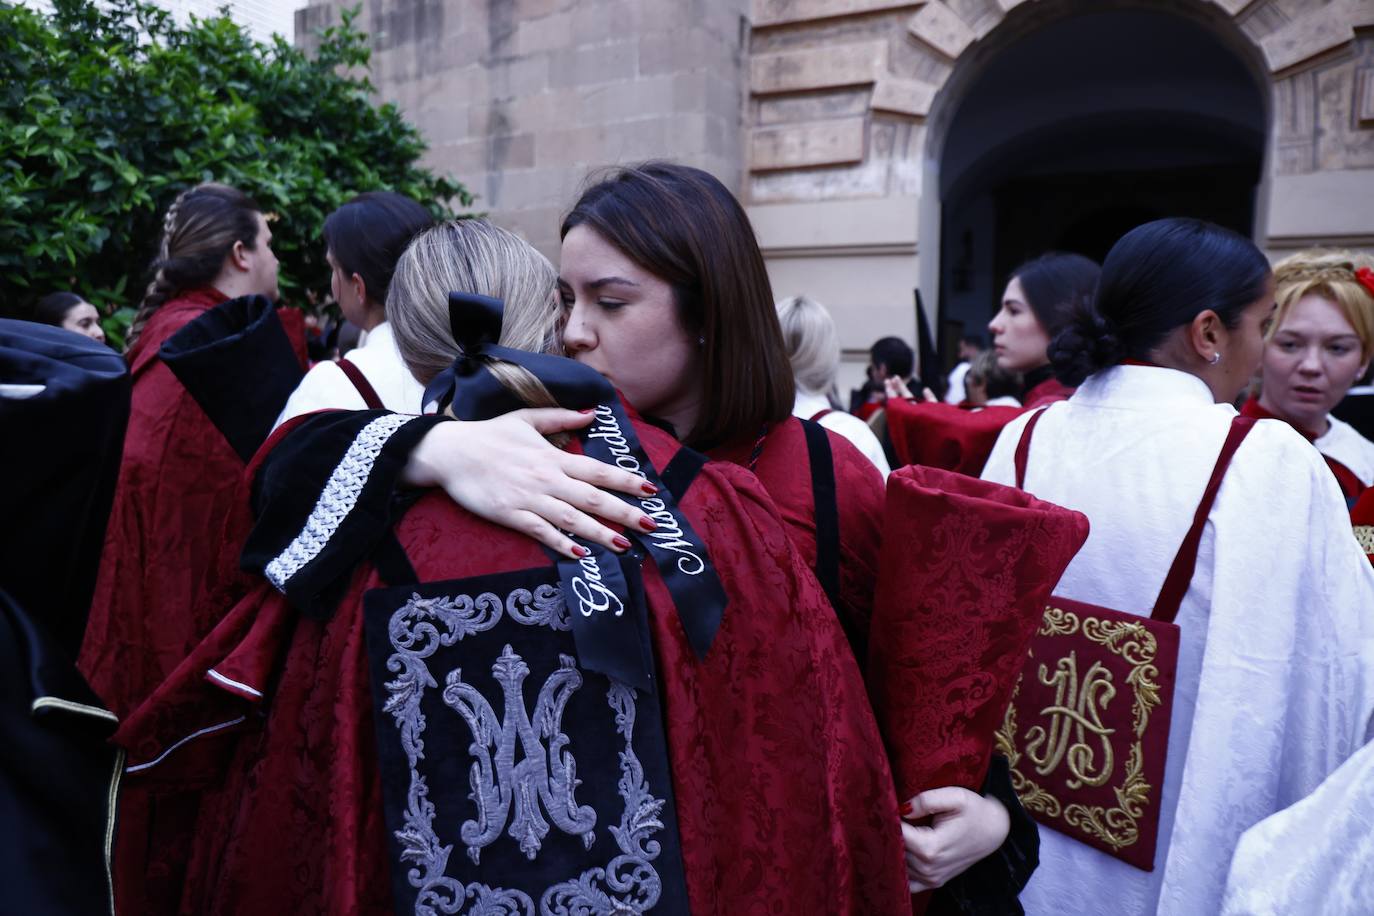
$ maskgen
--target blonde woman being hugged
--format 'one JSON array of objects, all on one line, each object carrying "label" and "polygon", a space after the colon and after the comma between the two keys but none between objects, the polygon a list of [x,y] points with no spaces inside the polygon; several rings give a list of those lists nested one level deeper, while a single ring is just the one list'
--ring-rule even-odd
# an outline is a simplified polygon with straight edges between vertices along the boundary
[{"label": "blonde woman being hugged", "polygon": [[[1176,594],[1178,650],[1161,785],[1146,788],[1158,820],[1150,871],[1055,829],[1041,830],[1040,865],[1021,898],[1029,914],[1194,914],[1219,912],[1231,854],[1244,830],[1309,793],[1362,743],[1374,698],[1374,671],[1364,650],[1374,630],[1374,572],[1354,541],[1338,487],[1318,454],[1286,424],[1256,420],[1226,465],[1221,447],[1243,428],[1231,405],[1259,366],[1265,326],[1274,312],[1274,287],[1268,264],[1254,244],[1231,231],[1195,220],[1165,219],[1140,226],[1123,237],[1106,256],[1096,296],[1050,345],[1057,376],[1078,389],[1071,399],[1019,418],[1005,428],[982,476],[1009,485],[1022,476],[1027,492],[1087,514],[1092,533],[1060,581],[1055,596],[1147,618]],[[1202,519],[1192,573],[1166,593],[1163,585],[1196,515]],[[1220,485],[1208,511],[1203,489],[1220,470]],[[1100,777],[1122,785],[1124,759]],[[1039,784],[1052,777],[1031,770]],[[1033,437],[1023,435],[1034,417]]]},{"label": "blonde woman being hugged", "polygon": [[1305,251],[1282,260],[1275,268],[1277,311],[1265,344],[1262,392],[1248,401],[1242,411],[1246,416],[1277,418],[1289,423],[1321,452],[1348,500],[1357,499],[1374,481],[1374,444],[1330,412],[1368,368],[1374,352],[1374,270],[1368,257],[1345,251]]},{"label": "blonde woman being hugged", "polygon": [[792,296],[777,303],[778,315],[796,381],[796,398],[791,412],[795,417],[815,422],[847,439],[886,476],[891,470],[881,445],[866,423],[844,411],[834,408],[833,398],[840,359],[840,346],[832,317],[823,305],[805,296]]}]

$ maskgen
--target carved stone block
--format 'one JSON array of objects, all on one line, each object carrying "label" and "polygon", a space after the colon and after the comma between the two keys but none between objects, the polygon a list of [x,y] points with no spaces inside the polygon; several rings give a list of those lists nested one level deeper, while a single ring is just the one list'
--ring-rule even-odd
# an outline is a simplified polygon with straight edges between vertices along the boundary
[{"label": "carved stone block", "polygon": [[752,132],[750,147],[750,171],[760,171],[833,165],[860,162],[864,156],[866,121],[862,118],[849,119],[757,129]]},{"label": "carved stone block", "polygon": [[941,0],[932,0],[913,16],[908,25],[909,32],[919,40],[951,59],[956,59],[976,38],[976,32]]},{"label": "carved stone block", "polygon": [[1374,67],[1368,67],[1357,70],[1356,87],[1357,98],[1353,102],[1353,106],[1357,114],[1357,122],[1361,128],[1369,128],[1374,127]]},{"label": "carved stone block", "polygon": [[914,6],[917,0],[839,0],[752,0],[752,26],[756,28],[839,17],[903,7]]},{"label": "carved stone block", "polygon": [[[1341,8],[1327,13],[1309,15],[1296,19],[1259,42],[1271,72],[1279,72],[1312,59],[1353,40],[1354,34],[1349,19]],[[1345,4],[1332,4],[1334,8]]]},{"label": "carved stone block", "polygon": [[872,41],[867,42],[760,55],[751,60],[751,92],[756,95],[860,85],[874,82],[886,68],[888,56],[888,41]]},{"label": "carved stone block", "polygon": [[924,117],[928,114],[937,90],[935,86],[919,81],[887,76],[880,79],[875,86],[870,107],[874,110],[892,112],[917,117]]}]

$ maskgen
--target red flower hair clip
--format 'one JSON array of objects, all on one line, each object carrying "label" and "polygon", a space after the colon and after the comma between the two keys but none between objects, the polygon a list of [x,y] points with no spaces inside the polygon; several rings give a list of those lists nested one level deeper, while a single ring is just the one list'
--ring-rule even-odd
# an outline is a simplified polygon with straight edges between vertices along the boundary
[{"label": "red flower hair clip", "polygon": [[1362,267],[1355,271],[1355,276],[1358,282],[1364,287],[1371,297],[1374,297],[1374,269],[1367,267]]}]

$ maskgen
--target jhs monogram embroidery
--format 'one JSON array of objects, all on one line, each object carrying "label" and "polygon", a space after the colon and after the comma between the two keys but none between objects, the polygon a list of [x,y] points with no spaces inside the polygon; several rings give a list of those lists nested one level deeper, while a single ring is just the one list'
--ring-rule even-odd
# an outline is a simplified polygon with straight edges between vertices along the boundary
[{"label": "jhs monogram embroidery", "polygon": [[[1065,760],[1072,776],[1066,781],[1070,789],[1103,785],[1113,774],[1114,760],[1111,737],[1115,730],[1102,724],[1101,713],[1118,693],[1111,674],[1100,662],[1094,662],[1080,684],[1076,651],[1059,660],[1053,673],[1041,664],[1038,675],[1041,684],[1055,689],[1054,702],[1039,712],[1048,722],[1048,726],[1036,725],[1026,731],[1026,754],[1040,776],[1047,776],[1055,772]],[[1090,734],[1102,761],[1093,773],[1097,758],[1094,747],[1088,743]]]}]

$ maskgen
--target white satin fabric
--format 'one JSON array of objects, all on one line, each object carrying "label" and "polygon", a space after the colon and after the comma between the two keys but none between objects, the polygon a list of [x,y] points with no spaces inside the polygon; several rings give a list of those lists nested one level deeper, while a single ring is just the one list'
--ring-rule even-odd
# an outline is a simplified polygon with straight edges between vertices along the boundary
[{"label": "white satin fabric", "polygon": [[[1243,830],[1308,794],[1361,744],[1374,702],[1374,573],[1352,537],[1339,487],[1318,454],[1286,423],[1260,420],[1232,461],[1204,531],[1195,574],[1177,619],[1181,640],[1155,869],[1145,872],[1046,827],[1041,830],[1040,866],[1021,898],[1029,914],[1213,914],[1220,910],[1231,855]],[[1157,367],[1120,366],[1091,377],[1069,401],[1052,405],[1035,428],[1025,488],[1038,497],[1085,512],[1092,524],[1089,539],[1063,576],[1056,595],[1147,615],[1189,525],[1235,413],[1193,375]],[[1027,418],[1019,418],[1003,430],[983,478],[1014,485],[1013,453]]]},{"label": "white satin fabric", "polygon": [[[1326,433],[1312,442],[1318,451],[1345,466],[1366,486],[1374,485],[1374,443],[1363,436],[1350,425],[1328,414],[1329,427]],[[1371,911],[1374,912],[1374,901],[1371,901]]]},{"label": "white satin fabric", "polygon": [[[347,357],[362,373],[380,398],[385,409],[406,414],[421,414],[424,386],[412,376],[401,357],[389,322],[383,322],[368,332],[362,345],[349,352]],[[345,373],[333,361],[322,361],[307,372],[274,424],[274,428],[297,416],[323,409],[365,410],[367,406],[360,393]]]}]

